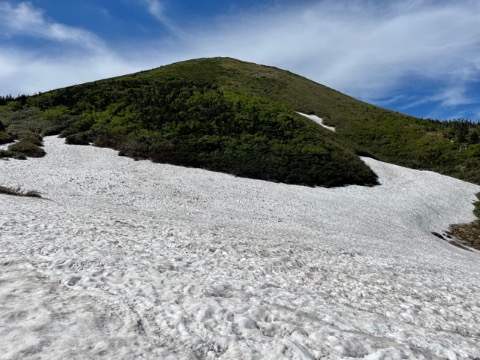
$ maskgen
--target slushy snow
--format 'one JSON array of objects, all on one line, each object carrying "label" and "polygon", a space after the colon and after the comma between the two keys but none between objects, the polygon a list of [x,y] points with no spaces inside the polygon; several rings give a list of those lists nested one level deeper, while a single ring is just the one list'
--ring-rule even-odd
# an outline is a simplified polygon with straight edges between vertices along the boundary
[{"label": "slushy snow", "polygon": [[45,138],[46,157],[39,159],[0,161],[0,184],[41,191],[43,199],[0,195],[0,359],[428,359],[471,359],[480,358],[480,253],[457,248],[431,234],[446,230],[451,223],[471,222],[474,198],[480,187],[430,172],[412,170],[369,159],[363,159],[378,175],[382,186],[370,187],[351,186],[331,189],[296,186],[246,179],[223,174],[119,157],[114,150],[64,144],[60,138]]}]

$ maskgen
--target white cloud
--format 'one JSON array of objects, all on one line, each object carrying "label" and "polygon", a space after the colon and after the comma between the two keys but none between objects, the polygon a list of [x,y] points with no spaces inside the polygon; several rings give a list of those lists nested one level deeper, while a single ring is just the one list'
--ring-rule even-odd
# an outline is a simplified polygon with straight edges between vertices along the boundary
[{"label": "white cloud", "polygon": [[61,87],[77,84],[141,70],[141,67],[125,62],[114,54],[102,53],[95,54],[90,52],[78,53],[65,53],[57,56],[47,57],[35,52],[18,51],[7,47],[0,47],[0,79],[2,95],[11,94],[15,96],[19,94],[31,94],[41,91],[46,91]]},{"label": "white cloud", "polygon": [[149,14],[155,18],[159,22],[172,32],[176,32],[179,31],[174,24],[174,22],[166,15],[166,11],[163,3],[159,0],[140,0],[146,8]]},{"label": "white cloud", "polygon": [[84,47],[93,49],[102,47],[101,41],[97,36],[85,30],[60,24],[46,19],[42,11],[34,7],[29,3],[24,2],[14,5],[8,2],[0,2],[0,30],[4,35],[9,37],[19,35],[23,35],[45,39],[53,41],[70,43]]},{"label": "white cloud", "polygon": [[162,21],[165,19],[164,6],[157,0],[144,0],[146,6],[150,14],[156,18],[160,21]]},{"label": "white cloud", "polygon": [[[19,68],[14,59],[3,56],[4,70],[0,70],[0,83],[15,73],[23,88],[29,90],[41,83],[46,83],[36,90],[65,85],[66,79],[74,83],[150,68],[176,61],[190,58],[214,56],[227,56],[284,68],[361,99],[371,101],[401,95],[408,99],[411,94],[401,94],[406,85],[411,88],[419,78],[419,85],[435,82],[439,86],[430,90],[421,101],[439,103],[443,106],[449,107],[470,103],[472,99],[465,90],[472,81],[480,81],[480,2],[472,0],[458,2],[425,0],[405,0],[392,3],[376,0],[319,1],[285,6],[280,3],[269,9],[264,7],[253,12],[230,16],[222,16],[205,22],[180,26],[167,16],[162,2],[155,0],[137,0],[142,2],[148,11],[170,31],[170,36],[122,44],[115,48],[90,32],[48,20],[43,12],[26,2],[15,6],[0,0],[0,30],[10,36],[25,35],[44,38],[60,43],[67,43],[71,46],[55,56],[33,54],[20,48],[15,48],[19,59],[32,59],[34,66],[24,60],[22,66],[41,68],[43,73],[53,73],[58,75],[34,83],[24,72],[11,70]],[[72,51],[71,44],[87,50],[77,60],[78,52]],[[72,70],[81,63],[89,64],[81,71]],[[0,44],[0,54],[6,54]]]},{"label": "white cloud", "polygon": [[461,105],[466,105],[475,103],[475,99],[467,95],[466,89],[462,86],[452,86],[441,89],[438,91],[433,93],[432,95],[423,97],[423,98],[411,101],[402,107],[403,109],[407,109],[430,103],[439,103],[443,107],[453,107]]}]

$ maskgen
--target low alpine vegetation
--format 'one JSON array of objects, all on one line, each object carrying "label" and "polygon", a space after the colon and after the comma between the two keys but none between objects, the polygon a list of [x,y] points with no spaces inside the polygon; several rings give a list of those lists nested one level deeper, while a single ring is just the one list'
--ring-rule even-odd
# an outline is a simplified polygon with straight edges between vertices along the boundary
[{"label": "low alpine vegetation", "polygon": [[123,78],[92,83],[60,90],[28,98],[21,109],[14,112],[4,111],[14,135],[20,140],[8,149],[13,152],[20,152],[28,156],[42,156],[42,152],[30,144],[36,145],[33,138],[28,138],[29,146],[16,130],[21,125],[28,130],[42,134],[58,128],[61,137],[65,137],[67,143],[85,145],[92,143],[98,146],[114,148],[122,155],[159,162],[206,169],[228,173],[235,175],[271,181],[314,186],[377,185],[377,177],[358,157],[352,148],[336,135],[326,131],[299,115],[286,105],[264,98],[220,88],[214,81],[179,79],[162,79],[153,81],[145,79]]},{"label": "low alpine vegetation", "polygon": [[[0,158],[12,157],[18,159],[23,159],[27,157],[42,157],[46,154],[43,148],[42,135],[27,126],[34,118],[32,120],[32,112],[30,108],[16,111],[7,111],[4,109],[0,113],[0,118],[4,118],[0,123],[0,144],[15,142],[8,146],[8,150],[1,150]],[[7,127],[3,122],[8,123]]]},{"label": "low alpine vegetation", "polygon": [[6,131],[6,127],[2,121],[0,121],[0,145],[2,144],[9,143],[13,141],[13,139]]}]

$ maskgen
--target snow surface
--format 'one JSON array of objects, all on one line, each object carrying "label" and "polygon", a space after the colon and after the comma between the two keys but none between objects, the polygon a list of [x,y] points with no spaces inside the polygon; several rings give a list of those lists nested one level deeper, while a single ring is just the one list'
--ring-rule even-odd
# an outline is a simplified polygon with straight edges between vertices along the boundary
[{"label": "snow surface", "polygon": [[299,112],[297,113],[315,122],[325,128],[331,131],[335,132],[335,127],[328,126],[323,123],[323,119],[315,115],[310,115]]},{"label": "snow surface", "polygon": [[42,191],[44,200],[0,195],[0,359],[350,359],[471,359],[480,357],[480,252],[466,252],[430,234],[447,229],[449,224],[472,221],[474,195],[480,187],[434,173],[410,170],[369,159],[363,159],[379,176],[382,185],[373,188],[354,186],[332,189],[301,187],[234,177],[224,174],[140,161],[118,156],[113,150],[63,144],[63,140],[53,137],[45,138],[46,157],[39,159],[0,161],[0,184]]}]

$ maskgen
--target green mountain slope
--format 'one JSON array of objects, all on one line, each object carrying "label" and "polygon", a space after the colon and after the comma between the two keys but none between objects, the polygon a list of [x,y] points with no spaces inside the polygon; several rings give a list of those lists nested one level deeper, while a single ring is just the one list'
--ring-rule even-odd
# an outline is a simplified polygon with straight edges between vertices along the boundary
[{"label": "green mountain slope", "polygon": [[8,132],[20,140],[8,149],[29,156],[36,156],[40,143],[33,143],[29,148],[27,139],[34,136],[29,131],[45,135],[59,133],[66,138],[66,142],[74,144],[94,144],[118,149],[122,155],[185,166],[198,167],[248,177],[294,184],[328,186],[339,186],[348,184],[373,185],[377,183],[376,175],[360,160],[348,143],[338,136],[299,115],[287,105],[251,94],[222,87],[219,81],[213,77],[195,76],[186,77],[162,75],[153,70],[148,76],[130,75],[57,90],[36,96],[20,98],[6,103],[1,111],[1,120],[9,125]]},{"label": "green mountain slope", "polygon": [[[70,143],[84,144],[92,142],[97,145],[116,148],[122,155],[187,166],[198,167],[249,177],[296,184],[328,186],[337,186],[349,184],[372,185],[377,183],[375,174],[360,160],[357,154],[366,154],[388,162],[416,168],[429,169],[480,184],[480,145],[478,141],[478,127],[468,124],[457,126],[413,118],[364,103],[290,72],[228,58],[212,58],[186,61],[143,72],[61,89],[34,96],[5,99],[0,104],[0,120],[9,127],[1,136],[6,139],[11,136],[21,139],[21,148],[26,155],[37,154],[37,148],[27,149],[33,132],[45,135],[60,133]],[[336,133],[331,132],[297,114],[296,111],[316,114],[337,129]]]},{"label": "green mountain slope", "polygon": [[138,77],[147,78],[159,76],[187,78],[196,75],[203,79],[216,79],[222,88],[229,89],[270,99],[287,105],[291,108],[306,113],[313,113],[323,118],[325,123],[336,128],[336,132],[361,154],[369,155],[384,161],[413,168],[430,170],[480,184],[480,126],[466,122],[444,122],[420,119],[390,111],[358,100],[302,77],[273,67],[261,66],[232,59],[219,58],[188,61],[138,74]]}]

